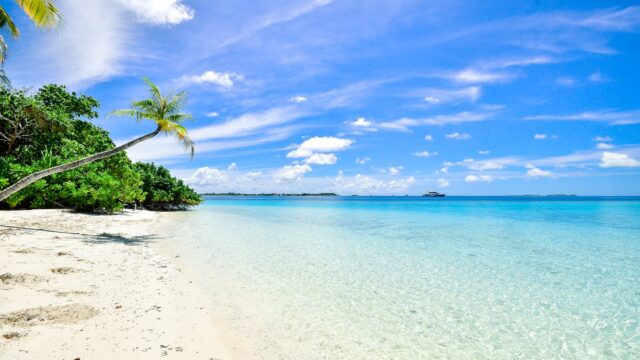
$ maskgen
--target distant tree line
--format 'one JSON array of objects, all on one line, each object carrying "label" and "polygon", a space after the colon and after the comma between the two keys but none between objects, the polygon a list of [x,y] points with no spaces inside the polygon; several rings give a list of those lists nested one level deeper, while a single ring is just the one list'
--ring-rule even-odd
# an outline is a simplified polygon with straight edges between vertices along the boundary
[{"label": "distant tree line", "polygon": [[[88,121],[97,117],[98,101],[91,97],[68,92],[63,85],[46,85],[33,94],[23,90],[0,87],[0,190],[29,174],[114,148],[114,144],[106,131]],[[12,195],[0,204],[0,208],[41,208],[64,207],[73,208],[81,211],[112,212],[120,210],[125,207],[138,205],[155,210],[176,210],[199,204],[202,200],[200,196],[180,180],[173,178],[167,169],[153,164],[134,163],[122,152],[98,161],[42,179]]]},{"label": "distant tree line", "polygon": [[251,196],[274,197],[281,196],[286,197],[288,196],[293,197],[316,196],[340,196],[335,193],[258,193],[254,194],[238,193],[233,193],[205,193],[200,195],[205,196]]}]

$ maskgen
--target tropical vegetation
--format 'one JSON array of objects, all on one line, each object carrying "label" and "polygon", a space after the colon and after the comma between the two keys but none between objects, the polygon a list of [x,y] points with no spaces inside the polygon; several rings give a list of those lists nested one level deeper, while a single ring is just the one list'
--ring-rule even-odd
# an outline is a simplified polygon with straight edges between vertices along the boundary
[{"label": "tropical vegetation", "polygon": [[0,188],[2,192],[29,176],[91,159],[81,165],[69,167],[39,178],[11,194],[0,204],[0,208],[30,208],[69,207],[84,211],[114,212],[126,206],[140,205],[159,210],[179,209],[198,204],[201,200],[198,195],[179,180],[173,178],[166,169],[149,164],[134,164],[123,151],[127,144],[136,143],[162,132],[173,135],[192,151],[194,145],[179,122],[188,117],[177,112],[185,99],[185,95],[163,97],[155,85],[151,86],[153,98],[133,103],[133,112],[119,111],[118,114],[131,114],[139,120],[150,119],[158,126],[152,133],[117,147],[109,137],[107,132],[88,121],[97,117],[98,101],[94,98],[67,91],[63,85],[46,85],[33,94],[26,91],[0,87]]},{"label": "tropical vegetation", "polygon": [[155,84],[145,77],[144,81],[150,86],[151,98],[133,102],[131,109],[117,110],[111,114],[135,117],[137,121],[148,120],[153,121],[157,127],[154,131],[113,148],[103,150],[88,156],[78,158],[72,161],[59,164],[28,174],[0,191],[0,202],[24,188],[42,179],[55,174],[78,168],[96,161],[111,157],[141,142],[154,137],[158,134],[162,133],[174,136],[193,156],[194,150],[194,144],[188,135],[186,128],[180,124],[191,116],[179,112],[186,100],[186,92],[181,92],[164,96]]}]

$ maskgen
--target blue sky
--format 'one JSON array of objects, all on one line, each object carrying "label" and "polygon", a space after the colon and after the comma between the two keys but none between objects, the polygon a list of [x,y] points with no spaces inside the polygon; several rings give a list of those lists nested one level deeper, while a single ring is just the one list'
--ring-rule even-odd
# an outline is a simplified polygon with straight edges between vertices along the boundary
[{"label": "blue sky", "polygon": [[169,138],[158,138],[142,144],[128,152],[133,159],[161,163],[200,191],[272,192],[331,191],[343,194],[419,194],[431,190],[460,195],[570,193],[604,195],[640,195],[640,7],[633,2],[581,1],[443,1],[379,0],[232,1],[152,0],[60,0],[65,25],[54,32],[35,31],[21,15],[18,20],[24,35],[11,43],[6,69],[16,87],[35,87],[50,82],[66,84],[69,88],[97,97],[101,103],[99,123],[118,143],[153,130],[153,124],[137,124],[132,119],[104,118],[111,110],[127,107],[131,100],[147,96],[141,76],[148,76],[164,90],[187,90],[191,96],[187,109],[196,119],[186,124],[196,142],[196,155],[192,160]]}]

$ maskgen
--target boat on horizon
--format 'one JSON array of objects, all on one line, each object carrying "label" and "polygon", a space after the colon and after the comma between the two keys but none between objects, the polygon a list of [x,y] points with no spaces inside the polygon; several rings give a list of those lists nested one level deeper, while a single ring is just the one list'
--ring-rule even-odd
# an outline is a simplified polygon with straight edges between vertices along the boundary
[{"label": "boat on horizon", "polygon": [[427,193],[422,195],[424,197],[445,197],[446,195],[444,194],[432,191],[431,191]]}]

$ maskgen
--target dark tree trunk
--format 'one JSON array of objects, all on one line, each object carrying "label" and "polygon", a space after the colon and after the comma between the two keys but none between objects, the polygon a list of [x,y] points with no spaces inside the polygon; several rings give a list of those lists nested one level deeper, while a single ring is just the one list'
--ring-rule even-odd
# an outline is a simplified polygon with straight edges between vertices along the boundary
[{"label": "dark tree trunk", "polygon": [[109,150],[92,155],[82,159],[76,160],[66,164],[59,165],[30,174],[4,189],[0,191],[0,201],[3,201],[11,195],[45,177],[58,173],[77,168],[90,163],[107,158],[131,147],[141,142],[154,137],[161,131],[159,126],[155,131],[135,139],[129,142]]}]

